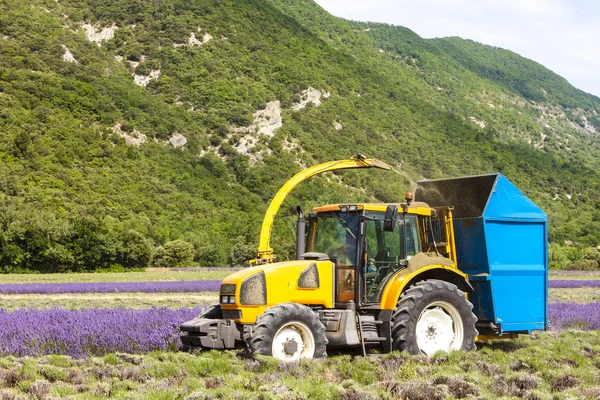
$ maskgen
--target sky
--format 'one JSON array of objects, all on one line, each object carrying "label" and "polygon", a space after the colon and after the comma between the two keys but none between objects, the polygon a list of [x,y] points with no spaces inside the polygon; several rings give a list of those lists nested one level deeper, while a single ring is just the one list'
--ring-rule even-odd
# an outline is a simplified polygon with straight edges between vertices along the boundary
[{"label": "sky", "polygon": [[425,38],[456,36],[507,49],[539,63],[565,78],[577,88],[600,97],[600,0],[315,0],[318,4],[333,15],[353,20],[380,22],[407,27]]}]

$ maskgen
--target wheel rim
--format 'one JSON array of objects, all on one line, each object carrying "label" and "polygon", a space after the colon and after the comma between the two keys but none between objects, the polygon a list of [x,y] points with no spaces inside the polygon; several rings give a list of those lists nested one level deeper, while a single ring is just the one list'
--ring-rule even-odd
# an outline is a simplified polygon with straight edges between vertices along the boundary
[{"label": "wheel rim", "polygon": [[314,337],[310,329],[304,324],[300,322],[290,322],[281,327],[275,335],[273,340],[272,349],[272,353],[275,358],[284,361],[295,361],[301,358],[312,358],[315,350],[315,344]]},{"label": "wheel rim", "polygon": [[439,301],[430,304],[424,309],[418,319],[416,327],[416,338],[419,349],[423,354],[430,356],[439,351],[461,350],[464,334],[464,328],[462,319],[457,309],[450,303]]}]

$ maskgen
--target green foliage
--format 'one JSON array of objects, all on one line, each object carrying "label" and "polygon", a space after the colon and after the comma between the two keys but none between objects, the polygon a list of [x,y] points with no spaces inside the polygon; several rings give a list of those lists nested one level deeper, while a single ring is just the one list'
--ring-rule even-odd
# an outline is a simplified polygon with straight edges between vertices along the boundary
[{"label": "green foliage", "polygon": [[[358,151],[396,166],[395,172],[351,171],[314,178],[300,185],[283,205],[273,230],[272,245],[281,261],[294,255],[294,207],[300,203],[306,210],[318,204],[355,201],[397,201],[417,180],[500,171],[547,211],[551,222],[549,236],[553,243],[575,242],[580,248],[600,245],[600,209],[596,198],[600,188],[600,139],[589,126],[600,130],[600,100],[578,90],[544,67],[507,51],[456,38],[425,40],[406,28],[341,20],[327,14],[311,0],[195,1],[73,0],[24,2],[9,0],[0,3],[0,205],[0,270],[52,272],[143,268],[151,262],[152,248],[159,249],[154,261],[219,266],[244,262],[257,242],[264,210],[280,186],[304,166],[335,159],[345,159]],[[237,150],[244,134],[232,129],[251,125],[254,113],[277,99],[281,104],[283,125],[272,137],[263,135],[246,155]],[[81,26],[85,22],[101,28],[116,25],[115,37],[98,45],[87,40]],[[298,112],[291,108],[309,86],[332,95]],[[134,84],[132,74],[146,75],[160,69],[160,76],[143,88]],[[167,243],[179,240],[192,244],[181,250],[186,256],[166,255]],[[561,268],[576,260],[556,247],[552,264]],[[121,134],[135,136],[140,132],[148,141],[138,147],[127,144]],[[175,148],[166,141],[177,132],[188,139],[184,148]],[[207,33],[213,38],[199,46],[185,45],[193,32],[199,40]],[[65,45],[78,62],[64,62]]]},{"label": "green foliage", "polygon": [[161,267],[170,266],[176,267],[183,266],[190,266],[193,264],[194,252],[194,246],[191,244],[182,240],[175,240],[165,243],[164,245],[157,248],[155,253],[153,262],[155,266],[163,266]]},{"label": "green foliage", "polygon": [[570,268],[568,268],[572,270],[593,271],[598,270],[599,263],[598,262],[594,260],[590,260],[582,259],[583,260],[578,260],[570,264]]},{"label": "green foliage", "polygon": [[596,249],[589,249],[581,246],[571,247],[562,246],[556,243],[549,243],[549,263],[550,269],[565,270],[573,270],[598,271],[600,264],[600,250]]},{"label": "green foliage", "polygon": [[134,268],[149,265],[153,255],[153,251],[152,242],[141,234],[133,230],[129,230],[128,232],[122,233],[120,237],[122,245],[117,260],[119,264],[127,268]]},{"label": "green foliage", "polygon": [[568,258],[566,249],[556,243],[550,243],[548,249],[549,265],[550,269],[562,270],[567,268],[570,263]]},{"label": "green foliage", "polygon": [[599,248],[595,248],[588,251],[583,258],[587,260],[595,261],[600,264],[600,250]]},{"label": "green foliage", "polygon": [[249,266],[249,260],[256,258],[256,247],[252,245],[245,244],[242,238],[238,238],[238,241],[234,245],[231,250],[229,257],[229,262],[231,267]]}]

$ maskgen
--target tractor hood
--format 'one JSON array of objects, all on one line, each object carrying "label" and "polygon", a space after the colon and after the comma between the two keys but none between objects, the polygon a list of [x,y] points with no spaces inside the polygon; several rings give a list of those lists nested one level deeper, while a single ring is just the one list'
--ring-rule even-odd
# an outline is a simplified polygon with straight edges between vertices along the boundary
[{"label": "tractor hood", "polygon": [[220,302],[223,310],[241,310],[241,319],[237,322],[248,323],[254,323],[258,315],[262,314],[266,308],[285,302],[293,302],[302,304],[321,305],[327,308],[333,308],[334,304],[333,278],[334,268],[332,261],[294,260],[251,267],[234,273],[222,281],[220,292]]}]

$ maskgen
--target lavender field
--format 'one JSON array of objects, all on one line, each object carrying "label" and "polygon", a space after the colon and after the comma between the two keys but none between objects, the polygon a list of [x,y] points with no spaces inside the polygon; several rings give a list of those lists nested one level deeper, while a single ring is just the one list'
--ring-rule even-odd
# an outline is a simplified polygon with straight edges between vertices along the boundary
[{"label": "lavender field", "polygon": [[516,340],[479,342],[478,351],[470,353],[459,352],[430,359],[402,354],[387,355],[382,358],[356,358],[350,351],[324,359],[285,366],[259,356],[257,360],[238,359],[234,351],[188,353],[180,351],[178,326],[182,322],[196,316],[205,305],[216,300],[219,279],[202,280],[197,271],[191,280],[190,272],[170,271],[168,279],[140,281],[141,275],[136,276],[138,282],[125,282],[125,277],[118,275],[119,282],[97,282],[95,276],[84,282],[23,281],[10,275],[10,284],[0,285],[0,399],[37,398],[96,398],[119,397],[144,398],[328,398],[351,399],[392,398],[429,399],[460,398],[515,398],[544,399],[597,398],[600,394],[600,301],[596,300],[597,281],[590,278],[550,281],[550,298],[554,299],[549,308],[551,331],[522,336]]},{"label": "lavender field", "polygon": [[568,303],[555,303],[549,305],[549,318],[552,330],[576,329],[583,330],[600,330],[600,303],[597,302],[584,304],[567,302]]},{"label": "lavender field", "polygon": [[179,324],[197,316],[202,307],[192,309],[184,308],[179,309],[153,308],[144,310],[116,309],[93,309],[75,310],[53,309],[46,310],[24,309],[11,312],[0,311],[0,356],[39,356],[49,354],[60,354],[78,358],[120,352],[140,354],[157,350],[166,351],[174,351],[179,349]]},{"label": "lavender field", "polygon": [[77,293],[109,293],[130,292],[153,293],[168,293],[175,292],[179,293],[194,292],[217,292],[220,286],[220,280],[202,280],[198,281],[178,281],[156,282],[97,282],[67,283],[32,283],[0,284],[0,294],[54,294]]},{"label": "lavender field", "polygon": [[[50,354],[60,354],[78,358],[92,356],[101,356],[115,352],[142,354],[157,350],[166,351],[175,351],[180,348],[178,327],[182,323],[198,315],[203,307],[174,309],[164,308],[153,308],[142,310],[135,310],[123,308],[105,309],[96,308],[79,310],[49,309],[44,310],[32,309],[21,309],[9,312],[0,309],[0,356],[40,356]],[[576,329],[585,330],[600,330],[600,303],[579,304],[575,303],[556,303],[549,306],[549,317],[552,330]]]}]

